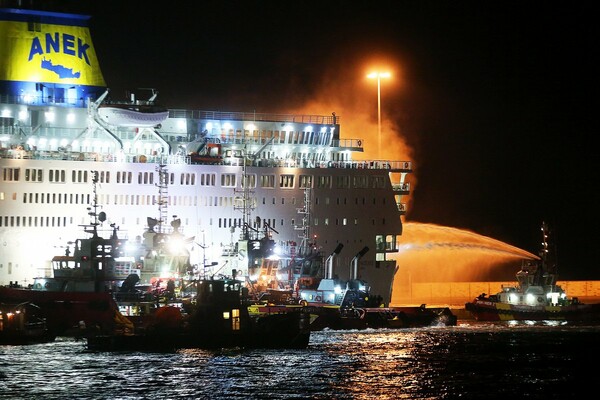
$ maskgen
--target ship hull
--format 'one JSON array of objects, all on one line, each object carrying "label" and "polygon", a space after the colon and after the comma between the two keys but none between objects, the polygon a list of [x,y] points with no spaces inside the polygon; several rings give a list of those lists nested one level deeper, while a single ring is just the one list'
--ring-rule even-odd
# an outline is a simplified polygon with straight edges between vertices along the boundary
[{"label": "ship hull", "polygon": [[539,321],[550,320],[574,322],[600,322],[600,304],[582,304],[559,306],[538,306],[514,305],[490,301],[484,301],[476,300],[465,304],[465,309],[471,313],[476,320],[489,322],[498,321]]},{"label": "ship hull", "polygon": [[92,292],[55,292],[5,287],[0,287],[0,302],[13,304],[27,302],[33,303],[39,307],[46,320],[48,330],[55,335],[71,335],[78,332],[79,328],[98,326],[101,330],[114,324],[116,305],[110,293]]}]

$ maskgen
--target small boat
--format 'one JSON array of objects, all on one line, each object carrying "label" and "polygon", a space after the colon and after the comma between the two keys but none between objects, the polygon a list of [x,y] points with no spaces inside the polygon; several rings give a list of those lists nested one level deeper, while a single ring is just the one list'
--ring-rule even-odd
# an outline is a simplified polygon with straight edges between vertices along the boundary
[{"label": "small boat", "polygon": [[114,325],[131,324],[120,315],[113,293],[128,274],[135,270],[136,264],[132,258],[123,257],[126,240],[118,236],[118,227],[111,223],[110,234],[102,232],[100,227],[107,218],[106,213],[100,212],[96,194],[97,172],[94,172],[92,204],[89,208],[90,223],[82,226],[86,236],[68,243],[64,254],[53,256],[51,276],[39,276],[34,279],[32,284],[25,286],[16,283],[0,287],[0,302],[15,304],[29,302],[40,308],[49,329],[54,335],[63,336],[80,335],[82,328],[113,329]]},{"label": "small boat", "polygon": [[54,341],[56,336],[48,329],[42,310],[35,304],[28,302],[17,304],[0,304],[0,345],[23,345],[41,343],[45,343]]},{"label": "small boat", "polygon": [[99,118],[106,124],[118,127],[149,128],[161,125],[169,116],[169,112],[167,108],[155,103],[155,99],[158,93],[152,89],[152,95],[150,99],[146,100],[136,100],[135,95],[131,94],[131,101],[109,101],[103,102],[98,106],[97,111]]},{"label": "small boat", "polygon": [[542,236],[542,246],[538,262],[523,261],[521,268],[516,275],[517,284],[512,286],[503,286],[501,291],[489,296],[483,293],[472,301],[465,304],[465,309],[471,313],[477,321],[507,321],[514,320],[518,321],[529,320],[537,321],[546,320],[555,320],[575,322],[600,322],[600,304],[584,304],[576,297],[568,297],[566,291],[557,284],[557,264],[554,246],[549,247],[550,234],[548,226],[544,221],[541,228]]},{"label": "small boat", "polygon": [[205,349],[234,348],[303,349],[308,346],[310,337],[309,314],[301,308],[285,313],[267,313],[260,315],[250,315],[245,288],[241,280],[220,278],[203,280],[194,283],[192,290],[195,294],[189,301],[185,302],[182,309],[171,307],[160,307],[155,314],[155,322],[132,334],[116,332],[109,334],[92,334],[87,337],[87,349],[95,351],[171,351],[183,348],[198,348]]}]

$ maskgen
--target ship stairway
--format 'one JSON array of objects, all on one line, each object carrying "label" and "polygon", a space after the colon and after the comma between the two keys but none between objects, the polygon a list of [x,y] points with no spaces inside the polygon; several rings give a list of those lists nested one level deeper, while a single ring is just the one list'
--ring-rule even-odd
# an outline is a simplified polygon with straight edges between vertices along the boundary
[{"label": "ship stairway", "polygon": [[158,199],[157,203],[159,211],[159,233],[164,233],[163,230],[167,223],[168,215],[167,211],[168,197],[168,172],[165,165],[159,164],[156,168],[158,173],[159,181],[157,185],[159,193]]},{"label": "ship stairway", "polygon": [[298,255],[303,256],[308,255],[312,246],[309,242],[311,237],[310,232],[311,199],[310,185],[307,185],[304,191],[303,195],[304,201],[304,207],[297,209],[297,213],[300,214],[301,222],[299,225],[294,225],[294,230],[300,231],[298,237],[300,240],[300,245],[298,248]]}]

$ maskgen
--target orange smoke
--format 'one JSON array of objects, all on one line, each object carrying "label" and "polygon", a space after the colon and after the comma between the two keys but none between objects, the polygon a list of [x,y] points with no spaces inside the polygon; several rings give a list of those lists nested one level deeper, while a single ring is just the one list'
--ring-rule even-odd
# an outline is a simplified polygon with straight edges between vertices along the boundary
[{"label": "orange smoke", "polygon": [[[338,68],[325,71],[321,83],[315,88],[313,97],[300,106],[294,105],[294,109],[287,112],[321,115],[335,112],[340,124],[340,139],[358,139],[362,140],[363,153],[354,153],[353,158],[357,160],[375,160],[380,158],[385,160],[414,161],[414,152],[402,134],[401,127],[397,125],[398,103],[398,94],[408,85],[404,81],[402,73],[395,65],[399,63],[381,56],[378,60],[356,67],[346,63]],[[377,81],[366,77],[374,69],[391,71],[392,77],[381,82],[381,157],[378,157],[378,110]],[[414,173],[408,175],[407,181],[411,184],[412,189],[416,188],[417,177]],[[407,196],[403,201],[410,213],[411,197]]]},{"label": "orange smoke", "polygon": [[[407,180],[414,192],[417,182],[418,160],[414,160],[414,152],[398,124],[401,109],[398,105],[398,92],[410,92],[409,83],[397,69],[389,66],[395,64],[385,61],[355,68],[347,63],[335,70],[324,71],[324,79],[309,102],[299,107],[294,106],[294,112],[322,115],[326,112],[335,112],[341,126],[340,139],[361,139],[364,150],[362,154],[354,154],[354,159],[378,160],[378,117],[377,82],[366,77],[371,70],[371,65],[385,65],[378,70],[389,70],[393,78],[381,82],[381,159],[413,161],[413,173],[408,175]],[[401,252],[396,255],[399,270],[395,280],[395,286],[406,280],[408,275],[412,281],[457,281],[488,280],[495,274],[509,272],[508,281],[513,279],[515,270],[523,259],[537,258],[533,254],[494,239],[459,229],[415,222],[404,222],[404,230],[401,239],[403,245]],[[402,200],[408,204],[408,214],[411,208],[411,195]]]}]

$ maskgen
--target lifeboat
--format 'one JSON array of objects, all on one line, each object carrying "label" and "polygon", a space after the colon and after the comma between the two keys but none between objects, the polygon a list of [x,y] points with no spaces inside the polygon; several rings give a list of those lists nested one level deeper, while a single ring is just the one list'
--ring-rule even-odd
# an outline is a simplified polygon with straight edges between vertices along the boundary
[{"label": "lifeboat", "polygon": [[153,104],[118,104],[109,103],[100,105],[98,109],[98,115],[102,121],[112,126],[127,127],[154,127],[163,123],[168,117],[169,113],[166,108]]}]

